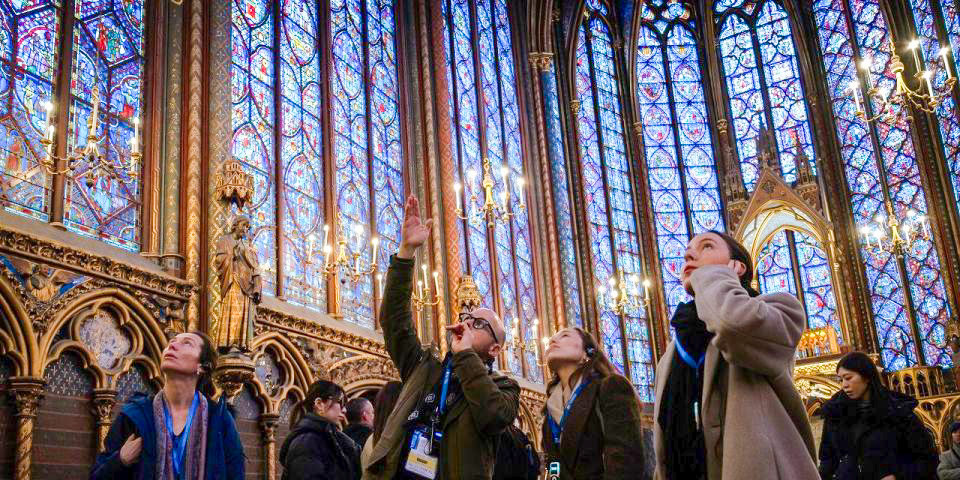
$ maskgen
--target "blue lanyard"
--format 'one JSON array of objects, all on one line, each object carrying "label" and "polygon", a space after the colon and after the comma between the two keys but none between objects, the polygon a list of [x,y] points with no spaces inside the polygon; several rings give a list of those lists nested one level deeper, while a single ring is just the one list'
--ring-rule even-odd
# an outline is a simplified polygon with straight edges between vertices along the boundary
[{"label": "blue lanyard", "polygon": [[695,361],[691,355],[687,352],[678,338],[675,343],[678,353],[681,357],[683,361],[696,371],[699,376],[699,368],[702,366],[705,359],[705,353],[701,355],[699,359]]},{"label": "blue lanyard", "polygon": [[437,419],[442,416],[446,407],[446,402],[451,374],[452,374],[452,362],[448,362],[445,367],[440,397],[436,412]]},{"label": "blue lanyard", "polygon": [[552,416],[548,414],[548,423],[550,427],[554,443],[555,446],[559,447],[560,443],[560,438],[566,421],[574,403],[583,389],[590,383],[590,380],[588,379],[575,389],[565,407],[559,424],[554,420]]},{"label": "blue lanyard", "polygon": [[199,392],[195,392],[183,430],[179,436],[174,435],[172,416],[164,400],[164,406],[165,424],[172,446],[171,452],[174,475],[177,479],[181,478],[183,465],[182,464],[184,451],[199,401]]}]

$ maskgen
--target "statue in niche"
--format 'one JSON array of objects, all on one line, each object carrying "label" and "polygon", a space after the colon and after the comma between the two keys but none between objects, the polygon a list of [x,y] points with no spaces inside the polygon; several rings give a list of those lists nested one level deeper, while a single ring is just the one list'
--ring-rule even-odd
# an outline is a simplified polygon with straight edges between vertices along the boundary
[{"label": "statue in niche", "polygon": [[249,352],[254,335],[254,325],[256,314],[256,307],[261,301],[262,285],[257,254],[255,249],[248,238],[250,227],[250,218],[241,215],[234,219],[228,232],[218,240],[214,263],[221,290],[220,318],[211,335],[221,353],[233,351]]}]

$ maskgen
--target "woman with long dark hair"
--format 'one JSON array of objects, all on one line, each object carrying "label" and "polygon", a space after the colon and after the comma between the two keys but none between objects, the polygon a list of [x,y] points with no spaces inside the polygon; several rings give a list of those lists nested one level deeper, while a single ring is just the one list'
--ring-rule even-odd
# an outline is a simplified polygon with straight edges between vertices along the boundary
[{"label": "woman with long dark hair", "polygon": [[217,353],[209,337],[201,332],[180,333],[172,338],[163,352],[160,368],[164,377],[164,387],[154,396],[136,395],[125,405],[111,427],[106,438],[104,451],[98,455],[90,477],[97,480],[136,479],[178,480],[231,479],[243,478],[245,472],[243,447],[238,436],[235,423],[223,397],[215,404],[211,399],[215,391],[211,378],[217,359]]},{"label": "woman with long dark hair", "polygon": [[582,329],[574,327],[560,330],[550,340],[544,356],[554,374],[547,386],[548,399],[545,406],[542,436],[547,465],[559,462],[561,479],[626,479],[643,478],[643,459],[640,404],[632,386],[626,378],[618,374],[593,337]]},{"label": "woman with long dark hair", "polygon": [[753,263],[747,250],[728,234],[712,231],[697,235],[687,244],[681,276],[684,287],[695,300],[678,305],[671,322],[676,338],[669,343],[657,367],[654,436],[656,459],[656,477],[663,480],[738,479],[816,479],[818,475],[814,459],[814,442],[804,405],[794,386],[792,372],[796,347],[805,326],[806,314],[796,296],[784,293],[761,295],[752,289]]},{"label": "woman with long dark hair", "polygon": [[837,374],[840,378],[842,389],[820,408],[825,420],[820,449],[820,476],[826,480],[923,480],[935,478],[938,459],[935,441],[914,411],[919,402],[913,397],[886,389],[883,385],[877,367],[869,356],[860,352],[853,352],[843,357],[838,363]]},{"label": "woman with long dark hair", "polygon": [[332,382],[321,380],[312,384],[303,400],[296,407],[291,418],[291,430],[280,449],[279,459],[284,468],[283,480],[318,480],[322,479],[339,480],[359,479],[361,474],[359,461],[360,447],[339,429],[346,398],[344,390],[338,385]]}]

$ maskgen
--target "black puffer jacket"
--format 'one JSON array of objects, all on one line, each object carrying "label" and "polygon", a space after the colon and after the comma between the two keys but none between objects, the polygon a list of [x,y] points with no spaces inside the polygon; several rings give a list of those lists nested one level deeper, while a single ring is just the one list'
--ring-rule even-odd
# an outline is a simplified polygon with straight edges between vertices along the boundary
[{"label": "black puffer jacket", "polygon": [[335,425],[322,417],[309,413],[300,420],[294,430],[289,433],[280,450],[279,459],[284,468],[283,480],[360,480],[360,450],[353,440],[337,429]]},{"label": "black puffer jacket", "polygon": [[861,412],[856,401],[851,399],[842,391],[835,395],[821,407],[825,420],[820,449],[820,475],[823,480],[879,480],[891,474],[898,480],[924,480],[935,479],[938,457],[933,438],[913,411],[919,402],[910,396],[883,389],[873,400],[869,409]]}]

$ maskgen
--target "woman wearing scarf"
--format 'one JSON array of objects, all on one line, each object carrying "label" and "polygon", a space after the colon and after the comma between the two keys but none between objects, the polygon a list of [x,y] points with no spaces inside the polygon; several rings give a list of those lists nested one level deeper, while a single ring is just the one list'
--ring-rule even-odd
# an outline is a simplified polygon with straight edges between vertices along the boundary
[{"label": "woman wearing scarf", "polygon": [[106,438],[104,451],[98,455],[90,478],[96,480],[181,480],[242,479],[245,471],[243,448],[238,435],[232,414],[228,411],[223,396],[216,404],[210,399],[214,392],[211,376],[218,356],[209,337],[201,332],[180,333],[173,338],[163,352],[160,368],[164,376],[164,388],[152,398],[145,395],[136,395],[125,405],[112,425]]},{"label": "woman wearing scarf", "polygon": [[566,328],[555,334],[550,340],[545,357],[554,375],[547,387],[548,398],[545,408],[542,435],[548,475],[559,474],[558,479],[643,479],[643,455],[640,405],[633,387],[627,379],[617,373],[592,336],[578,328]]},{"label": "woman wearing scarf", "polygon": [[658,363],[654,427],[654,443],[656,458],[656,478],[660,480],[818,479],[812,434],[804,405],[793,384],[792,371],[796,347],[805,326],[805,312],[797,298],[785,293],[759,294],[751,288],[753,265],[747,250],[727,234],[711,231],[696,236],[688,243],[681,276],[684,287],[695,299],[678,307],[671,322],[675,335]]},{"label": "woman wearing scarf", "polygon": [[279,459],[284,468],[283,480],[360,480],[360,447],[340,429],[346,398],[344,390],[338,384],[320,379],[311,385],[304,400],[299,403],[290,422],[292,430],[286,438],[280,450]]}]

